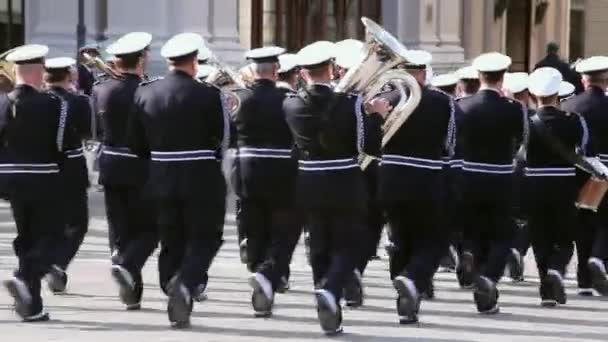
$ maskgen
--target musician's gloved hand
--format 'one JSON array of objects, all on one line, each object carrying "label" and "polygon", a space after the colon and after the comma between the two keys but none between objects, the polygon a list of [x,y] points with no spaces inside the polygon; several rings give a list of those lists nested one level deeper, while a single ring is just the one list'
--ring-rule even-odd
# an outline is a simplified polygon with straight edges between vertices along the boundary
[{"label": "musician's gloved hand", "polygon": [[365,112],[369,115],[375,113],[379,114],[385,118],[393,109],[388,100],[384,98],[376,97],[365,103]]}]

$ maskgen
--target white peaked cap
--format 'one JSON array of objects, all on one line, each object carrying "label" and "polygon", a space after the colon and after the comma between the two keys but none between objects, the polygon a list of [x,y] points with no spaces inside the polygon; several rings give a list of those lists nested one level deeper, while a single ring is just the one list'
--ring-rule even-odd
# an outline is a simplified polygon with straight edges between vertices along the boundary
[{"label": "white peaked cap", "polygon": [[197,59],[200,61],[205,61],[211,58],[212,54],[211,50],[209,49],[203,41],[200,46],[199,45]]},{"label": "white peaked cap", "polygon": [[458,83],[458,79],[455,74],[451,73],[446,74],[438,75],[431,78],[431,85],[435,87],[443,87],[455,85]]},{"label": "white peaked cap", "polygon": [[336,46],[334,43],[327,41],[318,41],[313,43],[306,46],[299,51],[297,55],[298,57],[299,65],[306,67],[307,66],[311,66],[323,63],[328,61],[336,57]]},{"label": "white peaked cap", "polygon": [[504,79],[503,84],[503,88],[509,91],[514,94],[516,94],[528,89],[529,83],[529,75],[524,72],[517,72],[513,73],[506,73]]},{"label": "white peaked cap", "polygon": [[349,69],[355,66],[361,62],[365,56],[363,51],[364,43],[360,41],[352,39],[347,39],[336,43],[336,64],[341,67],[345,69]]},{"label": "white peaked cap", "polygon": [[479,71],[472,66],[467,66],[457,70],[456,74],[460,80],[467,79],[479,79]]},{"label": "white peaked cap", "polygon": [[583,60],[579,62],[576,66],[576,71],[583,74],[597,72],[601,71],[608,70],[608,57],[604,56],[594,56]]},{"label": "white peaked cap", "polygon": [[429,66],[432,60],[432,54],[427,51],[421,50],[406,50],[404,53],[408,61],[405,65],[414,66]]},{"label": "white peaked cap", "polygon": [[48,54],[49,50],[48,46],[44,45],[36,44],[31,44],[18,47],[14,49],[5,57],[8,62],[14,62],[16,63],[25,62],[38,59],[43,58]]},{"label": "white peaked cap", "polygon": [[58,58],[53,58],[45,60],[45,68],[48,69],[63,69],[68,68],[75,65],[77,61],[73,58],[69,57],[56,57]]},{"label": "white peaked cap", "polygon": [[296,54],[283,54],[278,57],[280,67],[278,71],[280,73],[285,73],[290,71],[298,66],[298,59]]},{"label": "white peaked cap", "polygon": [[106,52],[109,54],[118,56],[125,55],[138,52],[143,50],[151,44],[152,38],[152,34],[145,32],[133,32],[125,34],[116,41],[106,48]]},{"label": "white peaked cap", "polygon": [[245,54],[245,58],[254,62],[264,62],[265,60],[272,61],[276,61],[278,57],[286,51],[284,48],[275,46],[266,46],[268,47],[263,47],[250,50]]},{"label": "white peaked cap", "polygon": [[536,70],[530,75],[529,80],[529,90],[533,95],[542,97],[556,95],[559,93],[561,83],[563,79],[561,73],[557,69],[549,67],[543,67]]},{"label": "white peaked cap", "polygon": [[170,39],[162,46],[161,51],[161,56],[167,59],[171,59],[180,57],[188,55],[193,53],[199,51],[200,47],[204,44],[204,40],[200,34],[188,32],[186,33],[181,33],[174,36]]},{"label": "white peaked cap", "polygon": [[575,87],[572,83],[566,81],[562,81],[560,84],[560,86],[558,94],[559,97],[563,97],[568,96],[574,93],[576,88]]},{"label": "white peaked cap", "polygon": [[472,65],[477,70],[481,72],[496,72],[506,70],[508,69],[512,62],[511,58],[505,55],[498,52],[489,52],[481,55],[475,58]]}]

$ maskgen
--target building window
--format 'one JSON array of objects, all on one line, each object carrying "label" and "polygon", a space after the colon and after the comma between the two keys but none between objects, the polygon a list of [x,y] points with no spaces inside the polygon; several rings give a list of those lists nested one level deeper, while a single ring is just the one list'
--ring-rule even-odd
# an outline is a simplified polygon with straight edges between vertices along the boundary
[{"label": "building window", "polygon": [[23,0],[0,0],[0,51],[4,51],[23,44],[24,40],[23,11]]},{"label": "building window", "polygon": [[584,57],[585,52],[584,41],[584,33],[585,19],[584,10],[580,9],[572,9],[570,13],[570,29],[569,50],[570,60],[574,61],[580,58]]},{"label": "building window", "polygon": [[377,21],[381,18],[380,0],[252,0],[251,25],[251,47],[255,48],[264,45],[277,45],[285,47],[289,50],[294,51],[312,42],[319,40],[337,41],[347,38],[355,38],[362,39],[365,35],[360,19],[363,15]]}]

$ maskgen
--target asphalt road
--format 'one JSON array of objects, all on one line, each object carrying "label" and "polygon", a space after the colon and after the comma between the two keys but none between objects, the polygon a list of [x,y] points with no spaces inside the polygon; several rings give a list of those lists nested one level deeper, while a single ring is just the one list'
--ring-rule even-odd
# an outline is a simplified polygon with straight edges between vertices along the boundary
[{"label": "asphalt road", "polygon": [[[608,301],[601,298],[580,298],[575,293],[575,281],[570,277],[567,282],[570,299],[567,305],[554,309],[541,308],[538,296],[536,270],[529,255],[527,259],[527,282],[512,285],[506,279],[501,285],[501,313],[494,316],[481,316],[476,313],[470,292],[458,289],[454,274],[440,273],[435,278],[437,299],[422,304],[420,325],[414,326],[399,326],[395,309],[395,293],[389,281],[386,258],[372,262],[365,279],[367,300],[363,308],[344,311],[345,335],[332,339],[322,336],[316,318],[312,289],[311,271],[305,260],[303,249],[299,247],[293,262],[292,290],[288,294],[277,295],[274,316],[269,319],[254,319],[250,305],[250,291],[246,281],[248,274],[239,260],[233,216],[228,215],[225,230],[226,242],[212,267],[207,302],[195,304],[191,330],[175,331],[169,328],[166,312],[166,299],[159,289],[155,258],[150,259],[144,271],[145,289],[142,311],[126,312],[118,300],[116,287],[112,282],[110,276],[102,193],[94,192],[91,196],[91,230],[78,256],[69,270],[70,279],[68,294],[57,297],[45,291],[44,297],[47,309],[51,315],[52,322],[29,324],[20,323],[11,308],[12,304],[6,292],[0,290],[0,340],[9,342],[26,341],[131,342],[148,341],[320,341],[329,340],[352,341],[427,341],[432,342],[455,341],[608,341]],[[14,224],[6,203],[0,203],[0,278],[8,277],[16,263],[11,245],[14,234]]]}]

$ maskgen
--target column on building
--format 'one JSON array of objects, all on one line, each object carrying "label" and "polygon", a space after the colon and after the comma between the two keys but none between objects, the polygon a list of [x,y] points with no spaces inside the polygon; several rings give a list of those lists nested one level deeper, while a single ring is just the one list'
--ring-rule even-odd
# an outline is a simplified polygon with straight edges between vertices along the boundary
[{"label": "column on building", "polygon": [[459,11],[460,3],[450,0],[410,0],[406,1],[384,0],[382,4],[382,22],[384,27],[393,34],[410,49],[423,49],[433,54],[433,65],[437,72],[443,72],[461,66],[464,61],[462,48],[459,35],[460,16]]}]

